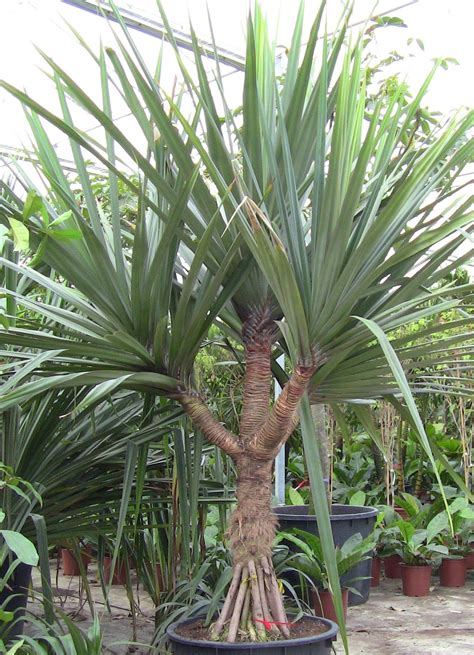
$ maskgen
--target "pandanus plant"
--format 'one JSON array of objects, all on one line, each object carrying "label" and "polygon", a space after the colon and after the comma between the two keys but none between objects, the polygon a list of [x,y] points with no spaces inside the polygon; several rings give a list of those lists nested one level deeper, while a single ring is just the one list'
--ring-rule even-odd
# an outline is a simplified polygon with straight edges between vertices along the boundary
[{"label": "pandanus plant", "polygon": [[[219,64],[209,73],[196,35],[192,32],[195,70],[187,70],[161,5],[162,18],[183,79],[182,93],[168,95],[160,82],[160,67],[151,74],[117,11],[123,37],[116,36],[117,46],[95,54],[103,95],[97,102],[58,64],[45,55],[58,94],[61,116],[5,82],[2,86],[21,101],[32,129],[46,194],[25,181],[26,201],[11,189],[4,189],[2,218],[7,227],[28,229],[30,249],[36,254],[30,266],[3,260],[3,264],[48,291],[47,301],[38,301],[37,295],[19,294],[17,300],[26,311],[26,320],[0,333],[17,362],[0,407],[21,403],[44,390],[71,386],[90,388],[79,409],[123,388],[162,395],[177,401],[203,435],[235,461],[237,505],[230,520],[228,542],[235,563],[232,581],[220,616],[212,629],[213,638],[236,641],[240,629],[253,639],[290,633],[271,559],[276,523],[271,507],[273,460],[300,420],[330,586],[342,621],[339,585],[318,449],[314,436],[309,401],[334,403],[398,394],[400,385],[424,447],[431,453],[403,371],[414,378],[412,390],[427,392],[432,388],[426,366],[451,366],[453,348],[460,357],[470,352],[462,326],[470,319],[461,313],[452,323],[459,329],[435,349],[429,336],[447,326],[431,322],[415,343],[396,330],[409,322],[458,306],[460,300],[444,300],[445,288],[433,289],[442,277],[470,256],[458,253],[472,217],[460,176],[474,149],[466,137],[474,116],[465,112],[422,139],[417,131],[417,113],[432,75],[410,103],[401,88],[367,103],[362,38],[346,46],[348,13],[334,36],[322,33],[323,3],[303,48],[303,6],[298,12],[284,76],[275,71],[275,49],[258,6],[249,17],[241,109],[229,107]],[[193,362],[213,322],[242,345],[245,363],[244,390],[239,433],[233,433],[215,419],[203,391],[195,388]],[[44,126],[46,121],[68,136],[80,183],[80,196],[63,169]],[[95,197],[86,155],[108,170],[109,194],[106,214]],[[79,129],[71,112],[72,101],[96,121],[106,135],[103,144]],[[273,375],[284,381],[285,372],[274,364],[275,353],[286,352],[293,369],[273,406],[270,400]],[[137,198],[137,216],[132,223],[120,214],[119,183]],[[116,98],[126,103],[136,124],[128,136],[114,121]],[[48,276],[37,271],[39,262],[52,270]],[[472,290],[465,284],[458,298]]]}]

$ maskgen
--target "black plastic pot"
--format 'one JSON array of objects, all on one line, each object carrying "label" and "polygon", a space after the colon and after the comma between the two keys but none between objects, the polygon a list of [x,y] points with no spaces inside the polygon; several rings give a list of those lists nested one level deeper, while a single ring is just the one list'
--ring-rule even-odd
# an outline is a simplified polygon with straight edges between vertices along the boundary
[{"label": "black plastic pot", "polygon": [[167,635],[172,645],[172,651],[173,655],[232,655],[254,655],[258,653],[265,655],[330,655],[332,651],[332,644],[336,637],[338,630],[338,626],[328,619],[306,616],[305,618],[327,625],[327,631],[318,635],[293,639],[255,643],[235,643],[193,640],[184,637],[176,633],[176,628],[196,621],[197,617],[184,621],[171,624],[167,630]]},{"label": "black plastic pot", "polygon": [[[341,545],[354,534],[360,533],[364,539],[370,534],[374,526],[378,510],[372,507],[356,506],[333,504],[330,518],[335,546]],[[341,586],[353,587],[360,595],[349,591],[349,607],[366,603],[370,595],[372,559],[370,558],[359,563],[341,577]],[[280,529],[285,531],[296,528],[318,535],[318,530],[315,516],[308,514],[308,506],[281,506],[273,508],[279,522]]]},{"label": "black plastic pot", "polygon": [[[0,608],[4,611],[14,612],[14,618],[12,622],[6,623],[0,623],[0,638],[7,642],[12,640],[21,635],[23,631],[24,618],[28,597],[28,591],[30,584],[32,567],[23,563],[19,563],[11,575],[6,584],[0,593]],[[9,567],[10,563],[7,557],[0,569],[0,577],[4,579]]]}]

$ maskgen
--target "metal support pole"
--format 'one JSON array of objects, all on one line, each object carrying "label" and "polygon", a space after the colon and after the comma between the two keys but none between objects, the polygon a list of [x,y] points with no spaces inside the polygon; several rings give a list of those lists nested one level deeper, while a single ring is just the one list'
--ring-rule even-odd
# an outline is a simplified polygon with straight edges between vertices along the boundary
[{"label": "metal support pole", "polygon": [[[285,445],[283,445],[278,454],[275,460],[275,496],[277,501],[277,505],[285,505],[285,485],[286,481],[285,460]],[[281,388],[278,382],[275,379],[275,401],[281,393]],[[276,362],[284,369],[285,360],[285,356],[281,355]]]},{"label": "metal support pole", "polygon": [[[143,16],[124,7],[118,6],[121,18],[127,27],[160,39],[170,40],[166,27],[160,22],[148,17]],[[243,56],[199,38],[199,47],[205,55],[214,59],[218,59],[220,63],[239,71],[245,71],[245,60]],[[117,18],[109,3],[102,0],[61,0],[66,4],[108,19],[117,22]],[[173,38],[178,46],[188,50],[193,51],[192,37],[186,32],[173,28]]]}]

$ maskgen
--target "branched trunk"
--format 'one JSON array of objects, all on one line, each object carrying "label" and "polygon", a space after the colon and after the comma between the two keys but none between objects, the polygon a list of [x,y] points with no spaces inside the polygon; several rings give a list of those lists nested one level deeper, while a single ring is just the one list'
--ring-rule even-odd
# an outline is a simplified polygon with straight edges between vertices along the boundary
[{"label": "branched trunk", "polygon": [[222,449],[229,456],[234,457],[243,451],[236,436],[217,421],[201,398],[195,393],[187,391],[176,396],[177,400],[180,402],[187,414],[191,419],[194,425],[200,429],[208,441]]},{"label": "branched trunk", "polygon": [[246,346],[245,354],[246,358],[246,372],[244,386],[242,413],[240,423],[240,435],[243,441],[248,441],[263,424],[268,416],[270,396],[271,374],[270,360],[271,348],[271,342],[268,338],[257,343],[252,343]]},{"label": "branched trunk", "polygon": [[233,459],[237,472],[236,489],[237,505],[230,519],[228,538],[233,561],[233,577],[220,615],[211,629],[211,639],[235,642],[241,637],[247,641],[290,637],[289,627],[272,561],[272,545],[278,523],[271,506],[273,461],[281,445],[287,440],[297,423],[298,405],[316,368],[316,362],[313,356],[309,362],[299,362],[271,411],[269,407],[271,384],[271,349],[273,326],[268,310],[261,310],[245,323],[243,333],[246,358],[246,372],[239,435],[234,435],[217,421],[197,394],[186,390],[177,397],[193,422],[210,442],[218,446]]},{"label": "branched trunk", "polygon": [[300,401],[308,387],[311,378],[317,368],[316,361],[308,365],[298,364],[274,405],[265,422],[252,439],[252,444],[257,451],[275,456],[281,446],[289,437],[295,426],[295,417]]}]

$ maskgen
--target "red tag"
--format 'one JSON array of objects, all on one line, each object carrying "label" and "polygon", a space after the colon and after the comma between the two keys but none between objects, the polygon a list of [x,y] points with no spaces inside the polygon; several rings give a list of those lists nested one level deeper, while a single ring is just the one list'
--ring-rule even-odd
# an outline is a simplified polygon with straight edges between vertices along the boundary
[{"label": "red tag", "polygon": [[267,630],[271,630],[271,626],[277,625],[275,626],[282,625],[293,626],[294,624],[295,623],[287,622],[270,621],[263,619],[264,620],[258,619],[254,619],[255,622],[262,623]]}]

